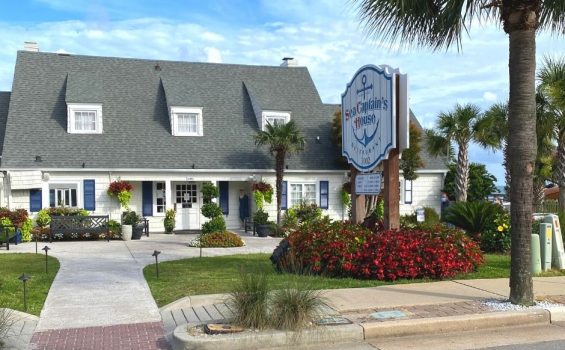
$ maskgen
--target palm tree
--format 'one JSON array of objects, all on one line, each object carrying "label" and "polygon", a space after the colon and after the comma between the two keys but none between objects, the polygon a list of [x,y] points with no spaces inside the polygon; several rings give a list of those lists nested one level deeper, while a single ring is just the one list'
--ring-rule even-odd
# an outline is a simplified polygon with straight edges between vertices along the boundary
[{"label": "palm tree", "polygon": [[499,144],[498,139],[486,132],[483,126],[487,121],[481,112],[479,107],[473,104],[461,105],[457,104],[453,111],[441,113],[438,118],[435,129],[426,130],[426,135],[428,142],[428,149],[431,154],[436,156],[445,152],[452,142],[456,144],[458,149],[455,188],[457,202],[465,202],[467,199],[467,195],[469,172],[469,147],[471,142],[476,142],[485,147],[496,148]]},{"label": "palm tree", "polygon": [[539,87],[540,91],[546,98],[550,112],[552,125],[554,126],[553,131],[554,136],[557,141],[557,159],[554,165],[554,177],[560,189],[559,204],[560,211],[565,211],[565,58],[557,59],[545,58],[542,67],[538,73],[538,78],[541,83]]},{"label": "palm tree", "polygon": [[473,21],[498,18],[509,38],[509,123],[508,152],[510,159],[510,171],[512,179],[511,196],[511,213],[512,235],[510,291],[510,302],[518,304],[533,304],[533,284],[530,269],[530,260],[532,208],[530,199],[528,194],[532,193],[532,181],[536,150],[535,136],[535,56],[536,32],[540,29],[549,29],[557,33],[565,32],[565,3],[561,0],[398,0],[356,0],[359,5],[360,19],[365,22],[369,34],[393,42],[400,39],[401,44],[430,47],[436,50],[449,47],[455,44],[460,48],[462,35],[468,32]]},{"label": "palm tree", "polygon": [[269,153],[275,157],[276,185],[277,225],[280,226],[281,216],[280,210],[281,206],[283,177],[286,157],[299,152],[303,150],[306,142],[300,131],[292,120],[285,124],[278,124],[272,125],[267,122],[266,130],[258,132],[254,139],[257,146],[269,145]]}]

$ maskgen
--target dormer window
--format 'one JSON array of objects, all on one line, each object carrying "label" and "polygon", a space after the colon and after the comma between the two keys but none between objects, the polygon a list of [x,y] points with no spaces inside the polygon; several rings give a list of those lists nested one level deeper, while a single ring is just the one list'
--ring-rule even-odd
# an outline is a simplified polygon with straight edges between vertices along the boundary
[{"label": "dormer window", "polygon": [[171,107],[171,127],[173,136],[203,136],[202,108],[186,107]]},{"label": "dormer window", "polygon": [[290,119],[290,112],[270,111],[263,111],[262,114],[262,130],[264,131],[266,130],[266,126],[268,123],[274,126],[275,125],[280,125],[288,123]]},{"label": "dormer window", "polygon": [[103,132],[102,115],[102,104],[68,104],[68,111],[67,130],[69,133],[86,134],[100,134]]}]

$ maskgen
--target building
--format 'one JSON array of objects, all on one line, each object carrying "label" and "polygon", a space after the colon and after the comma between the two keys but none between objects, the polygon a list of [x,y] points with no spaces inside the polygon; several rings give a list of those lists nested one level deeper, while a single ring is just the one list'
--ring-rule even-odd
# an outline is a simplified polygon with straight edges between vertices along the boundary
[{"label": "building", "polygon": [[[295,120],[308,141],[305,151],[288,159],[283,194],[283,209],[303,200],[315,202],[332,218],[341,219],[345,213],[339,194],[347,175],[336,159],[337,150],[331,141],[331,119],[338,106],[322,103],[307,68],[295,66],[293,59],[286,59],[281,66],[257,66],[182,62],[86,56],[38,52],[33,45],[17,55],[12,92],[0,92],[1,187],[0,205],[11,208],[26,208],[33,214],[44,207],[59,205],[84,208],[97,214],[107,214],[118,220],[122,210],[117,201],[106,194],[110,182],[117,179],[130,181],[134,187],[130,208],[149,218],[151,231],[163,231],[164,212],[172,207],[177,210],[177,229],[199,229],[204,219],[200,214],[201,199],[200,188],[203,181],[217,182],[220,189],[220,202],[228,228],[240,227],[238,207],[240,189],[249,194],[252,181],[275,182],[274,162],[265,149],[254,146],[254,134],[268,122],[275,123]],[[413,183],[402,181],[401,212],[411,212],[415,206],[432,206],[439,211],[441,186],[447,169],[442,161],[425,155],[426,167],[419,171],[420,177]],[[274,220],[275,203],[266,208]]]}]

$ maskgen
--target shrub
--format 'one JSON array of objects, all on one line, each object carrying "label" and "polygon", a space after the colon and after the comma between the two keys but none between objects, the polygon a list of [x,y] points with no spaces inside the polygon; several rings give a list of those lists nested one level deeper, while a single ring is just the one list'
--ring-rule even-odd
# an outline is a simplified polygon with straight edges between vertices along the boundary
[{"label": "shrub", "polygon": [[56,215],[63,216],[85,216],[89,215],[89,212],[84,209],[80,208],[58,207],[48,208],[48,212],[50,216]]},{"label": "shrub", "polygon": [[406,229],[395,231],[390,230],[373,232],[360,226],[333,222],[322,221],[312,225],[304,225],[288,236],[289,248],[281,260],[284,265],[290,260],[302,262],[301,270],[310,270],[314,273],[328,276],[386,280],[393,281],[400,278],[431,278],[442,279],[475,270],[483,261],[479,247],[466,236],[462,231],[439,226],[429,230],[414,230]]},{"label": "shrub", "polygon": [[199,246],[203,248],[219,248],[240,247],[244,246],[244,243],[240,236],[234,233],[227,231],[215,231],[201,236]]},{"label": "shrub", "polygon": [[431,225],[435,225],[439,223],[440,221],[440,217],[438,213],[436,212],[434,208],[430,207],[423,207],[424,211],[425,221],[426,224]]},{"label": "shrub", "polygon": [[176,212],[174,209],[170,209],[166,211],[165,216],[164,223],[165,233],[169,234],[173,232],[175,226],[176,216]]},{"label": "shrub", "polygon": [[51,221],[51,216],[49,215],[49,211],[46,209],[41,209],[38,213],[36,218],[36,222],[37,226],[41,227],[41,228],[45,227],[49,225]]},{"label": "shrub", "polygon": [[221,217],[215,217],[210,220],[202,225],[202,233],[203,235],[219,231],[225,231],[226,227],[224,218],[220,216]]},{"label": "shrub", "polygon": [[321,291],[311,290],[295,282],[288,288],[274,291],[271,299],[271,324],[274,328],[278,329],[296,331],[306,327],[312,320],[321,316],[321,309],[324,305],[324,300],[321,296]]},{"label": "shrub", "polygon": [[500,205],[484,201],[479,202],[462,202],[451,205],[447,210],[445,216],[445,221],[446,221],[466,231],[471,237],[477,241],[480,241],[480,235],[491,227],[497,216],[504,212],[504,210]]},{"label": "shrub", "polygon": [[[492,223],[481,235],[481,249],[485,252],[493,252],[504,253],[510,251],[511,238],[510,221],[509,214],[503,210],[502,212],[498,213]],[[534,220],[532,224],[532,232],[539,232],[539,224]],[[534,230],[537,225],[537,231]]]},{"label": "shrub", "polygon": [[218,197],[219,195],[219,190],[216,186],[209,182],[206,182],[202,184],[201,194],[202,193],[204,203],[208,203],[214,198]]},{"label": "shrub", "polygon": [[120,223],[115,220],[109,220],[108,226],[109,230],[110,238],[113,239],[121,239],[121,227]]},{"label": "shrub", "polygon": [[242,273],[240,280],[235,286],[235,290],[231,292],[226,302],[234,314],[233,323],[242,327],[263,329],[269,327],[270,321],[268,312],[269,304],[269,288],[267,284],[267,280],[265,275],[261,273],[257,273],[253,274],[249,273],[245,274]]},{"label": "shrub", "polygon": [[27,242],[31,241],[31,232],[33,228],[33,220],[29,218],[24,221],[24,222],[21,226],[22,241]]},{"label": "shrub", "polygon": [[211,202],[202,205],[201,211],[204,217],[211,218],[217,217],[222,215],[222,209],[215,203]]},{"label": "shrub", "polygon": [[253,217],[254,224],[257,225],[263,225],[268,224],[268,217],[269,217],[268,213],[267,213],[261,209],[257,210]]},{"label": "shrub", "polygon": [[134,211],[127,211],[123,216],[122,221],[124,225],[128,225],[137,226],[141,220],[140,216]]},{"label": "shrub", "polygon": [[314,203],[310,204],[304,203],[306,202],[302,202],[293,208],[296,212],[296,215],[299,223],[312,222],[320,220],[322,217],[322,210]]}]

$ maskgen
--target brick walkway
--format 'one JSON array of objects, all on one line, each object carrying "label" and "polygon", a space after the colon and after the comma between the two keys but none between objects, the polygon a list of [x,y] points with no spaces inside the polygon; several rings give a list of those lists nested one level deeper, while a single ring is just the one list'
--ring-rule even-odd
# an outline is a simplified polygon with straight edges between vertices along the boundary
[{"label": "brick walkway", "polygon": [[33,336],[31,343],[31,348],[39,350],[127,350],[144,350],[171,349],[164,337],[164,331],[161,322],[151,322],[149,323],[143,323],[109,326],[66,329],[51,330],[40,332],[36,332]]}]

